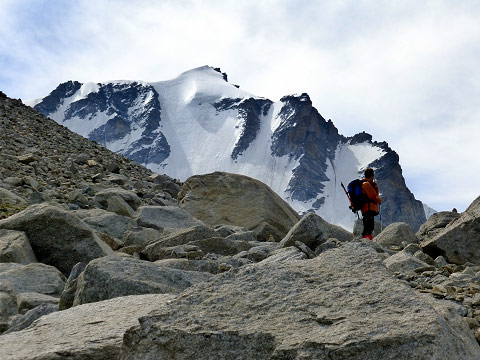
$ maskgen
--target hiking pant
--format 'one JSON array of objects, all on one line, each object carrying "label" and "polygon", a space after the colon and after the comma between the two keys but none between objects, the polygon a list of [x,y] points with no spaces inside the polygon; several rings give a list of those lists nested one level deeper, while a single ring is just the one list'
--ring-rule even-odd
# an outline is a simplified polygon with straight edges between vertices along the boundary
[{"label": "hiking pant", "polygon": [[373,211],[367,211],[367,212],[363,214],[363,229],[362,236],[368,235],[372,235],[372,233],[374,229],[374,217],[377,213]]}]

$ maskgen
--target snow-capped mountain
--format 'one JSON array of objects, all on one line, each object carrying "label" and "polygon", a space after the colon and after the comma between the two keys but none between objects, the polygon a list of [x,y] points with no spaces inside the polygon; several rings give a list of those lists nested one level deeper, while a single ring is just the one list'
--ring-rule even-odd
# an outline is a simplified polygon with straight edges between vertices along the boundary
[{"label": "snow-capped mountain", "polygon": [[72,130],[155,171],[183,180],[194,174],[202,174],[220,170],[247,175],[266,183],[300,213],[313,210],[329,222],[351,229],[356,216],[348,209],[348,200],[340,185],[360,176],[367,166],[374,167],[383,197],[382,216],[384,225],[397,221],[407,222],[416,229],[426,220],[423,206],[406,187],[397,155],[385,142],[374,142],[371,135],[363,133],[350,137],[341,136],[331,120],[326,121],[313,106],[308,94],[286,96],[276,102],[250,94],[229,83],[226,74],[217,69],[205,66],[185,72],[173,80],[150,83],[139,81],[114,81],[102,83],[81,83],[72,81],[61,84],[46,97],[27,103],[40,112]]}]

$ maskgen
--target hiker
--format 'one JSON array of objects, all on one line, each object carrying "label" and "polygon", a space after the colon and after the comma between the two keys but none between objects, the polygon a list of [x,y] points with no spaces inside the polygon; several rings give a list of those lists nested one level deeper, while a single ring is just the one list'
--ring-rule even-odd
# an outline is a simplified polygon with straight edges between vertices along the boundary
[{"label": "hiker", "polygon": [[379,206],[382,201],[379,195],[379,190],[377,184],[374,180],[374,170],[371,168],[367,168],[364,173],[364,179],[362,179],[362,191],[366,196],[366,200],[361,209],[363,217],[363,230],[362,234],[363,238],[367,238],[373,241],[372,233],[374,229],[374,217],[379,214]]}]

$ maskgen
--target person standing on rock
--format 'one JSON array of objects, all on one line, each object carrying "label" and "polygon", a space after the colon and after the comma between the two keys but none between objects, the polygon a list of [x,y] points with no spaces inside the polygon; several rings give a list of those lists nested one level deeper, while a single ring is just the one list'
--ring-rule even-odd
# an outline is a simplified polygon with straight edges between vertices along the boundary
[{"label": "person standing on rock", "polygon": [[374,229],[374,217],[379,214],[379,206],[382,201],[379,195],[379,189],[377,184],[374,179],[375,176],[373,168],[367,168],[364,173],[364,178],[362,181],[362,191],[365,195],[365,202],[362,207],[361,211],[363,216],[363,230],[362,234],[363,238],[367,238],[373,240],[372,234]]}]

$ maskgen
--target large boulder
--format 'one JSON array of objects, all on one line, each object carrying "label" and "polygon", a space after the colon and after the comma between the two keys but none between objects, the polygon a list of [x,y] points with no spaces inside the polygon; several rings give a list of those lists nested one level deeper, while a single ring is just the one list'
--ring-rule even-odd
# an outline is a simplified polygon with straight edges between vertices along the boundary
[{"label": "large boulder", "polygon": [[480,264],[480,195],[459,217],[452,221],[434,237],[424,239],[421,244],[422,250],[433,258],[442,255],[451,263],[462,264],[469,262],[476,264]]},{"label": "large boulder", "polygon": [[27,235],[33,250],[38,260],[43,263],[54,266],[67,276],[70,272],[71,268],[78,262],[88,262],[93,259],[114,253],[104,242],[100,240],[88,226],[75,215],[59,207],[47,204],[33,205],[21,212],[0,221],[0,229],[7,229],[20,231],[24,231]]},{"label": "large boulder", "polygon": [[180,206],[197,218],[212,226],[223,224],[241,226],[261,234],[263,239],[268,239],[268,234],[265,234],[265,227],[268,223],[267,229],[276,241],[280,241],[300,218],[298,214],[283,200],[266,185],[259,181],[246,176],[221,172],[190,177],[183,185],[182,190],[178,196]]},{"label": "large boulder", "polygon": [[329,238],[336,238],[341,241],[351,241],[353,237],[352,233],[349,232],[339,226],[330,224],[314,213],[308,213],[290,229],[286,236],[281,240],[280,245],[282,247],[286,247],[293,246],[297,240],[298,241],[303,243],[312,249],[314,249]]},{"label": "large boulder", "polygon": [[139,207],[135,216],[139,225],[143,227],[151,228],[163,231],[173,231],[201,225],[205,225],[203,222],[195,218],[188,212],[175,206],[142,206]]},{"label": "large boulder", "polygon": [[5,333],[9,333],[22,330],[26,328],[32,324],[36,320],[45,315],[58,311],[58,305],[49,303],[45,303],[38,306],[28,311],[24,314],[16,317],[11,321],[9,328]]},{"label": "large boulder", "polygon": [[124,334],[127,329],[138,324],[138,319],[171,300],[174,296],[165,294],[158,294],[154,295],[145,295],[121,297],[106,301],[78,306],[64,311],[56,312],[43,316],[27,329],[0,336],[1,360],[30,360],[73,359],[88,359],[95,360],[119,358]]},{"label": "large boulder", "polygon": [[11,262],[23,264],[27,264],[37,262],[37,260],[31,246],[25,233],[20,231],[0,229],[0,262]]},{"label": "large boulder", "polygon": [[401,222],[397,222],[389,225],[378,235],[375,237],[375,241],[383,246],[392,247],[390,246],[404,247],[411,243],[416,243],[418,242],[414,231],[411,226],[405,223]]},{"label": "large boulder", "polygon": [[97,259],[90,262],[78,278],[75,296],[73,303],[74,306],[82,304],[100,301],[122,296],[159,293],[177,294],[189,287],[195,283],[209,279],[211,274],[196,272],[191,272],[161,267],[149,262],[129,257],[115,255]]},{"label": "large boulder", "polygon": [[392,277],[369,244],[359,243],[346,243],[339,248],[325,251],[313,260],[278,262],[264,261],[222,274],[186,290],[181,296],[162,306],[140,320],[140,325],[129,329],[124,336],[121,359],[229,359],[408,359],[477,359],[480,353],[480,348],[467,325],[460,316],[437,302],[431,304],[406,284]]},{"label": "large boulder", "polygon": [[416,235],[422,240],[426,240],[433,239],[437,235],[450,223],[460,217],[460,214],[456,212],[445,211],[432,214],[424,224],[420,228]]}]

